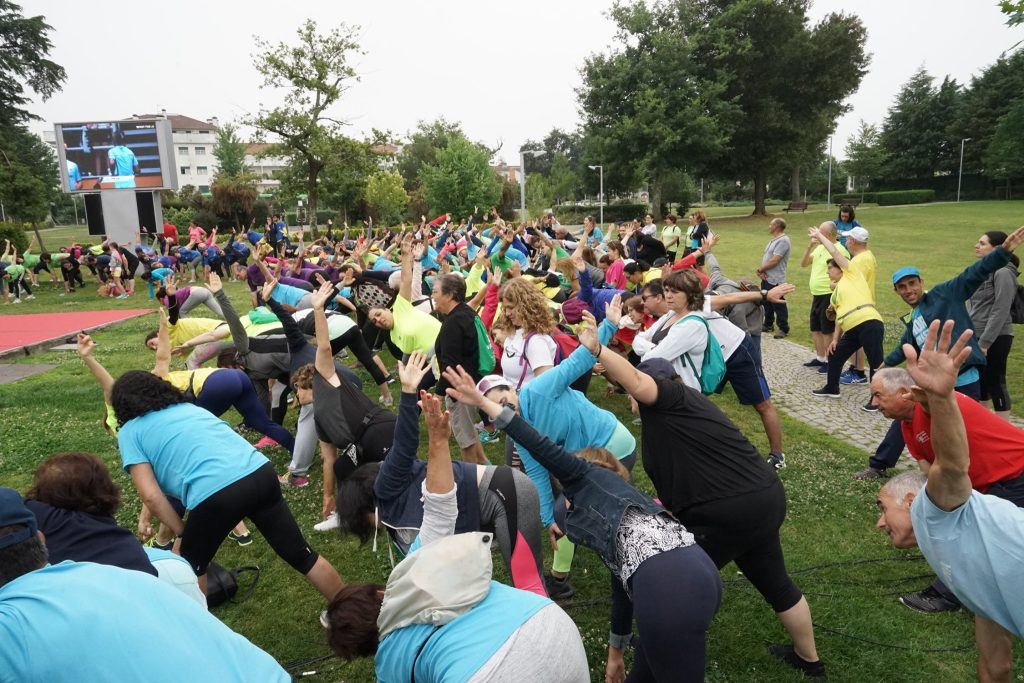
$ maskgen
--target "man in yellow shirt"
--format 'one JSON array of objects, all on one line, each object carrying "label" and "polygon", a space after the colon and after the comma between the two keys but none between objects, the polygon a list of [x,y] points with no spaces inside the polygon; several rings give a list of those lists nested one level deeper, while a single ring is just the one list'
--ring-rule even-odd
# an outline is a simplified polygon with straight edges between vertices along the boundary
[{"label": "man in yellow shirt", "polygon": [[[828,365],[828,349],[835,327],[834,321],[825,314],[831,302],[832,290],[832,283],[829,277],[827,261],[832,258],[823,245],[815,238],[810,238],[802,257],[800,264],[802,268],[810,267],[809,288],[812,298],[810,317],[810,328],[815,351],[815,358],[803,364],[805,368],[818,368],[823,375]],[[831,221],[826,221],[819,226],[818,230],[829,239],[834,241],[836,233],[836,224]],[[842,244],[836,243],[836,249],[849,259],[850,254]]]}]

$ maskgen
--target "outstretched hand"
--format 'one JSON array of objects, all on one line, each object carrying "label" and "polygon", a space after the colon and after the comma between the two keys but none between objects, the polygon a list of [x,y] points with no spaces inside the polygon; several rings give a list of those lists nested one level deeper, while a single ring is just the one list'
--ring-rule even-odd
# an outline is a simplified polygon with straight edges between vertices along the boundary
[{"label": "outstretched hand", "polygon": [[421,390],[419,403],[430,437],[447,441],[450,434],[449,414],[442,405],[441,397]]},{"label": "outstretched hand", "polygon": [[617,327],[618,327],[622,316],[622,298],[620,294],[616,294],[611,301],[605,304],[605,316],[608,321]]},{"label": "outstretched hand", "polygon": [[952,343],[953,319],[942,323],[936,319],[929,326],[927,335],[920,353],[911,344],[905,344],[903,348],[906,358],[906,366],[917,387],[930,394],[938,395],[947,395],[953,393],[960,368],[972,352],[968,342],[974,332],[969,329],[964,331],[956,341]]},{"label": "outstretched hand", "polygon": [[215,293],[222,290],[222,283],[220,277],[215,273],[210,273],[209,278],[209,288],[211,292]]},{"label": "outstretched hand", "polygon": [[311,305],[314,310],[323,310],[328,302],[334,297],[334,285],[329,281],[322,281],[320,287],[311,294]]},{"label": "outstretched hand", "polygon": [[397,364],[399,377],[401,381],[403,393],[416,394],[425,374],[428,372],[429,365],[427,357],[419,351],[415,351],[410,356],[407,363],[400,361]]},{"label": "outstretched hand", "polygon": [[1024,226],[1021,226],[1007,237],[1002,245],[1005,250],[1012,252],[1024,242]]},{"label": "outstretched hand", "polygon": [[768,300],[773,303],[785,303],[784,297],[788,294],[796,290],[796,286],[789,283],[783,283],[769,289],[766,296]]},{"label": "outstretched hand", "polygon": [[823,236],[818,227],[810,227],[808,230],[808,235],[812,240],[820,242]]},{"label": "outstretched hand", "polygon": [[272,277],[267,279],[263,286],[261,294],[264,302],[268,302],[272,298],[272,294],[279,281],[275,278]]},{"label": "outstretched hand", "polygon": [[450,386],[446,391],[451,398],[463,404],[475,407],[481,407],[486,399],[481,392],[477,390],[475,381],[461,366],[444,368],[443,375]]},{"label": "outstretched hand", "polygon": [[598,325],[596,319],[590,311],[584,311],[582,314],[583,321],[577,328],[577,335],[581,343],[596,357],[600,352],[600,345],[597,333],[597,329]]},{"label": "outstretched hand", "polygon": [[91,356],[95,345],[95,343],[89,335],[80,332],[77,336],[76,349],[78,354],[81,358],[85,358]]}]

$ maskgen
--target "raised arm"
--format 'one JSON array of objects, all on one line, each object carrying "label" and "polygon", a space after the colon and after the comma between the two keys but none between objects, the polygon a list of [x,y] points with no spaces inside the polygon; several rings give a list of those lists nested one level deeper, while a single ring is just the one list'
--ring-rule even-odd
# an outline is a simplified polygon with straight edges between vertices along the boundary
[{"label": "raised arm", "polygon": [[374,484],[375,495],[380,499],[388,500],[404,492],[409,482],[409,474],[413,464],[416,460],[419,441],[419,414],[417,402],[418,387],[429,367],[427,357],[419,352],[413,352],[410,356],[408,363],[398,362],[398,371],[402,386],[392,446],[382,464]]},{"label": "raised arm", "polygon": [[104,367],[92,356],[95,344],[90,336],[82,333],[77,334],[77,352],[102,390],[105,403],[109,405],[111,401],[111,394],[114,383],[114,379]]},{"label": "raised arm", "polygon": [[159,321],[157,343],[154,368],[152,374],[165,379],[168,375],[170,371],[171,351],[168,320],[165,311],[161,308],[159,311]]},{"label": "raised arm", "polygon": [[456,490],[449,443],[450,427],[448,414],[443,408],[440,397],[421,391],[419,404],[428,430],[428,456],[426,476],[423,486],[423,520],[420,528],[419,539],[421,545],[426,545],[434,541],[454,534],[458,513]]},{"label": "raised arm", "polygon": [[711,306],[712,310],[720,310],[729,306],[744,303],[761,303],[766,300],[773,303],[783,303],[785,295],[795,291],[796,286],[788,283],[784,283],[767,290],[764,295],[760,291],[746,292],[736,292],[724,294],[715,294],[710,297]]},{"label": "raised arm", "polygon": [[974,332],[967,330],[954,343],[950,343],[955,321],[949,320],[940,326],[940,321],[936,320],[930,324],[925,342],[920,353],[911,345],[905,345],[906,367],[915,382],[914,393],[925,393],[931,418],[931,441],[935,454],[935,460],[929,470],[926,491],[930,500],[942,510],[952,511],[964,504],[971,495],[972,487],[968,472],[970,457],[965,425],[954,394],[958,371],[971,352],[967,343]]},{"label": "raised arm", "polygon": [[329,336],[328,323],[325,311],[326,302],[334,296],[335,290],[333,284],[329,282],[324,282],[319,289],[313,293],[311,298],[315,327],[315,333],[317,349],[315,359],[315,370],[334,387],[340,386],[340,380],[337,375]]},{"label": "raised arm", "polygon": [[[654,380],[648,375],[637,370],[625,357],[613,352],[603,355],[606,348],[600,341],[598,333],[594,325],[589,324],[579,332],[580,344],[588,347],[605,369],[605,375],[608,380],[617,384],[639,403],[650,405],[658,400],[658,387]],[[606,307],[606,316],[602,324],[602,336],[612,333],[617,329],[618,317],[613,312],[622,310],[618,295]],[[584,313],[585,318],[590,313]]]},{"label": "raised arm", "polygon": [[845,271],[849,267],[850,259],[844,254],[836,248],[835,244],[816,227],[813,227],[808,229],[808,236],[812,239],[820,243],[829,253],[831,257],[839,268]]},{"label": "raised arm", "polygon": [[400,286],[398,295],[407,300],[412,301],[413,260],[412,243],[412,234],[407,234],[402,240],[400,260],[401,258],[401,273]]}]

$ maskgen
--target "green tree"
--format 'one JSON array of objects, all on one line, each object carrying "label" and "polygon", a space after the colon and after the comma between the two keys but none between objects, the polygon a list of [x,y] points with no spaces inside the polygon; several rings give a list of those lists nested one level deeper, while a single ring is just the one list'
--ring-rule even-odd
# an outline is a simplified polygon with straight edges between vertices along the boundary
[{"label": "green tree", "polygon": [[694,0],[695,14],[688,33],[695,44],[694,53],[702,72],[715,75],[725,85],[722,97],[740,108],[728,146],[709,164],[718,176],[741,178],[754,176],[754,214],[764,215],[767,178],[815,158],[839,116],[849,110],[849,94],[857,89],[870,61],[864,50],[867,31],[857,16],[832,13],[811,27],[807,15],[807,0]]},{"label": "green tree", "polygon": [[525,193],[526,207],[528,216],[539,216],[546,210],[553,207],[555,198],[553,189],[550,183],[545,176],[539,173],[536,173],[531,175],[527,175]]},{"label": "green tree", "polygon": [[218,161],[219,167],[217,173],[217,177],[237,178],[245,172],[245,157],[246,143],[242,141],[238,134],[236,125],[231,124],[223,124],[217,132],[217,141],[212,153]]},{"label": "green tree", "polygon": [[405,190],[402,175],[394,171],[379,171],[368,178],[365,193],[365,199],[377,223],[385,226],[397,224],[409,202],[409,196]]},{"label": "green tree", "polygon": [[950,136],[955,142],[958,154],[960,139],[971,138],[964,146],[964,168],[986,169],[985,157],[991,144],[1000,118],[1005,115],[1024,91],[1024,50],[1019,50],[1001,58],[987,67],[977,76],[973,77],[963,97],[955,119],[950,128]]},{"label": "green tree", "polygon": [[49,33],[52,29],[43,16],[25,17],[22,12],[22,7],[8,0],[0,0],[0,122],[5,126],[20,123],[37,118],[25,108],[31,100],[25,90],[26,86],[44,101],[59,90],[66,78],[65,69],[47,58],[53,46],[49,38]]},{"label": "green tree", "polygon": [[245,226],[251,217],[254,203],[258,196],[258,191],[252,177],[244,174],[236,176],[232,176],[225,174],[218,174],[211,186],[212,200],[209,205],[217,215],[227,220],[229,224],[240,228]]},{"label": "green tree", "polygon": [[490,150],[468,140],[463,136],[453,136],[445,148],[437,152],[435,165],[422,167],[419,172],[424,197],[433,212],[450,212],[457,217],[468,216],[477,207],[488,207],[496,204],[501,196],[502,184],[500,179],[490,166]]},{"label": "green tree", "polygon": [[49,216],[50,204],[58,199],[60,178],[56,158],[51,148],[24,125],[0,126],[0,199],[8,216],[27,223],[42,222]]},{"label": "green tree", "polygon": [[1008,190],[1012,179],[1024,178],[1024,108],[1024,96],[1020,96],[1006,113],[999,118],[996,129],[988,146],[985,159],[986,167],[994,178],[1006,180]]},{"label": "green tree", "polygon": [[999,4],[1001,11],[1007,15],[1006,25],[1013,27],[1024,23],[1024,0],[1001,0]]},{"label": "green tree", "polygon": [[333,147],[334,152],[330,157],[321,177],[320,189],[325,201],[325,205],[340,211],[346,220],[351,216],[364,216],[366,212],[364,199],[368,180],[378,169],[380,157],[372,151],[373,140],[358,140],[341,136],[334,140]]},{"label": "green tree", "polygon": [[412,195],[420,188],[420,168],[436,165],[438,152],[447,147],[450,140],[456,137],[465,137],[460,124],[449,122],[443,117],[431,122],[419,121],[416,130],[409,135],[409,142],[403,147],[398,160],[398,169],[403,178],[406,191]]},{"label": "green tree", "polygon": [[865,122],[861,119],[857,131],[849,137],[845,149],[847,157],[846,168],[855,179],[855,187],[863,192],[869,189],[873,180],[879,178],[886,162],[886,154],[880,143],[880,134],[877,126]]},{"label": "green tree", "polygon": [[315,237],[319,188],[317,180],[335,151],[333,144],[340,135],[341,121],[333,117],[330,108],[341,99],[346,83],[359,78],[349,62],[350,56],[361,54],[356,34],[357,29],[343,24],[326,34],[319,34],[315,21],[307,20],[297,31],[296,40],[272,45],[260,39],[257,44],[262,53],[255,56],[255,67],[264,78],[264,87],[285,90],[278,106],[268,109],[261,106],[258,114],[246,120],[248,124],[275,137],[278,141],[267,153],[283,155],[302,163],[308,204],[308,216]]},{"label": "green tree", "polygon": [[574,199],[577,193],[582,188],[582,183],[578,174],[571,167],[567,156],[559,152],[555,154],[549,174],[549,180],[556,203],[562,203]]},{"label": "green tree", "polygon": [[922,67],[916,71],[901,89],[882,126],[880,140],[887,156],[887,162],[883,172],[887,178],[925,179],[933,177],[938,171],[949,171],[951,159],[959,157],[959,140],[953,145],[947,130],[954,123],[959,96],[959,85],[947,77],[938,89],[933,84],[934,78]]},{"label": "green tree", "polygon": [[577,91],[588,163],[604,164],[606,189],[635,187],[636,180],[648,182],[655,212],[659,214],[664,178],[674,171],[698,169],[706,160],[724,153],[734,107],[721,97],[723,87],[695,64],[688,35],[690,3],[683,0],[667,0],[663,2],[616,3],[610,13],[617,26],[616,47],[610,53],[591,55],[582,69],[583,85]]}]

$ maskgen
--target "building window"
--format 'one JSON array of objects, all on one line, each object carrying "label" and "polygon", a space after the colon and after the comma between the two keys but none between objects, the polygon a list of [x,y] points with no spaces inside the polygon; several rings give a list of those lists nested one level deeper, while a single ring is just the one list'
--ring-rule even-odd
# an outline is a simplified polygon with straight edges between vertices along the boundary
[{"label": "building window", "polygon": [[207,175],[207,167],[205,166],[197,166],[196,169],[196,174],[202,176]]},{"label": "building window", "polygon": [[183,175],[188,175],[190,167],[188,166],[181,166],[180,169],[180,174]]},{"label": "building window", "polygon": [[210,189],[208,185],[199,185],[198,187],[198,191],[200,194],[204,194],[209,193]]},{"label": "building window", "polygon": [[206,154],[205,147],[203,146],[196,146],[195,149],[195,155],[199,156],[204,155]]},{"label": "building window", "polygon": [[188,154],[188,147],[186,146],[182,146],[178,147],[178,154],[181,155],[187,156]]}]

